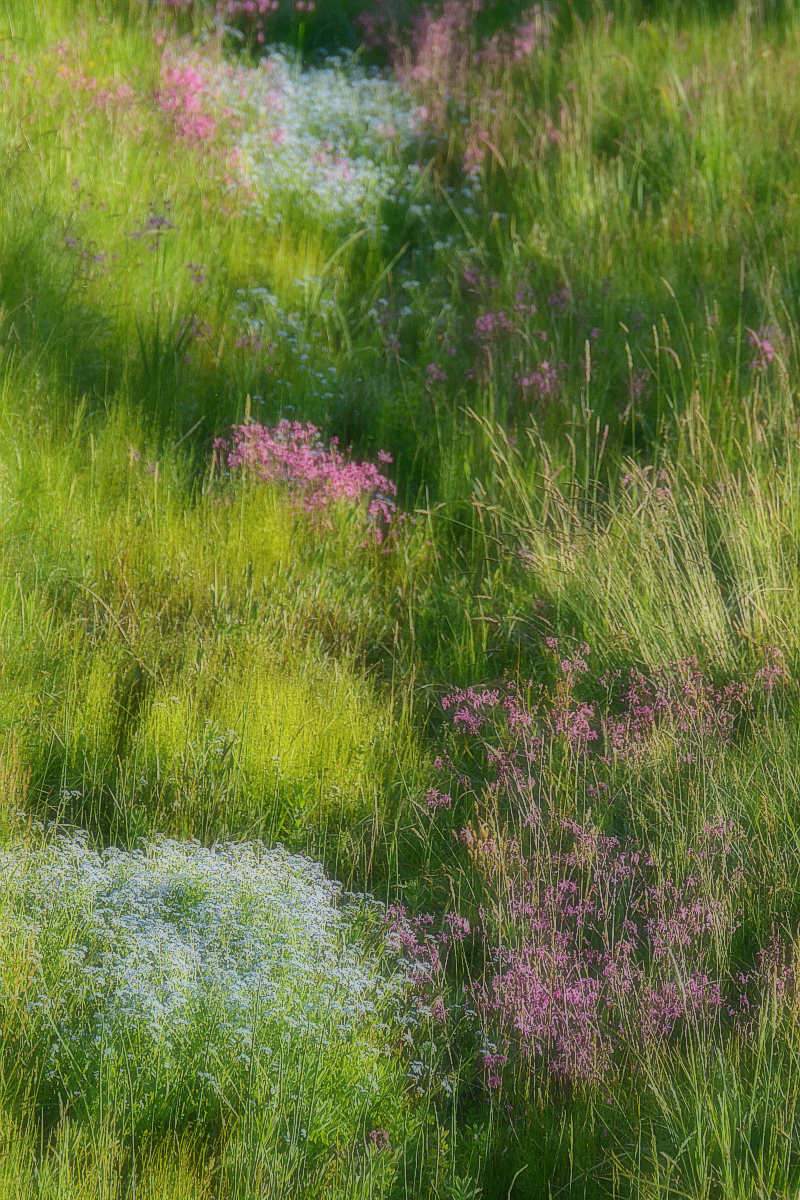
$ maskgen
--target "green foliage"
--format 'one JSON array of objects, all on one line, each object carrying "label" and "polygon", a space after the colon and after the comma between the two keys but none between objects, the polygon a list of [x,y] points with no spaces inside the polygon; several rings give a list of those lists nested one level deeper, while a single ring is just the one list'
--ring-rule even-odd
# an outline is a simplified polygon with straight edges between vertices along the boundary
[{"label": "green foliage", "polygon": [[[383,203],[378,224],[345,233],[289,202],[280,220],[249,202],[232,180],[227,133],[206,147],[182,142],[159,104],[161,41],[209,26],[148,4],[0,2],[0,153],[5,177],[0,242],[0,834],[6,847],[38,847],[41,826],[87,829],[93,844],[135,847],[159,835],[213,843],[258,839],[312,855],[348,887],[421,912],[478,905],[481,885],[452,834],[479,818],[506,834],[482,760],[459,762],[482,804],[432,816],[424,800],[446,739],[438,703],[445,688],[510,680],[535,688],[552,669],[544,638],[587,641],[598,669],[653,669],[692,654],[721,680],[753,676],[776,646],[789,674],[721,747],[688,766],[658,744],[643,761],[612,771],[609,801],[600,803],[569,757],[551,759],[536,785],[558,815],[636,838],[677,870],[705,820],[734,820],[744,842],[736,931],[721,953],[731,971],[750,970],[775,934],[796,958],[800,857],[797,669],[800,663],[798,93],[800,31],[794,6],[769,3],[559,3],[549,44],[526,64],[455,61],[448,101],[416,75],[412,99],[431,108],[427,141],[398,153],[414,182],[404,199]],[[34,937],[22,936],[7,902],[0,912],[0,1198],[249,1198],[698,1197],[795,1196],[800,1183],[799,1035],[794,1004],[776,995],[741,1030],[720,1025],[654,1050],[610,1091],[557,1089],[535,1078],[524,1097],[487,1096],[464,1032],[425,1018],[404,1042],[367,1022],[354,1046],[323,1037],[286,1064],[283,1088],[231,1075],[213,1116],[178,1100],[137,1123],[130,1084],[148,1053],[131,1042],[93,1107],[39,1085],[53,1029],[26,1005],[44,979],[59,1003],[72,994]],[[272,425],[282,417],[313,422],[367,458],[389,449],[405,523],[379,548],[348,506],[309,514],[281,486],[228,477],[212,442],[247,417]],[[353,39],[358,5],[327,5],[304,49]],[[477,25],[484,40],[511,23],[523,6],[488,5]],[[380,1102],[369,1113],[354,1101],[368,1072],[380,1077]],[[122,107],[92,103],[99,88],[131,87]],[[507,323],[484,339],[476,322],[501,311]],[[463,960],[452,989],[475,978],[479,964]],[[210,39],[203,52],[219,66],[230,49]],[[464,160],[479,147],[477,166],[465,194]]]}]

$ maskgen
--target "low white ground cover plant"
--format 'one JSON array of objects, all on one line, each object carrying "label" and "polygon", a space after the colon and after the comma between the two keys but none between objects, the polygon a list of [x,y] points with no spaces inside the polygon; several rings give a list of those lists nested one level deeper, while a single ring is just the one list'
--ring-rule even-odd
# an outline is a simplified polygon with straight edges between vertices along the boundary
[{"label": "low white ground cover plant", "polygon": [[306,221],[310,215],[329,222],[375,226],[381,202],[391,199],[407,202],[418,183],[418,165],[408,161],[410,148],[420,139],[420,123],[412,97],[400,83],[359,65],[353,55],[327,56],[320,65],[304,68],[289,49],[274,48],[254,67],[218,60],[193,48],[164,59],[160,104],[177,122],[177,129],[190,141],[199,145],[224,127],[239,177],[249,186],[251,204],[273,224],[281,225],[294,202]]},{"label": "low white ground cover plant", "polygon": [[138,850],[92,849],[82,835],[57,837],[36,848],[13,844],[0,851],[3,929],[0,941],[0,1007],[8,1030],[16,1007],[22,1058],[38,1083],[40,1100],[90,1113],[123,1107],[129,1121],[140,1129],[197,1120],[213,1126],[255,1102],[284,1113],[287,1129],[308,1133],[317,1113],[336,1111],[337,1137],[344,1128],[355,1139],[392,1116],[385,1111],[397,1086],[397,1058],[387,1051],[407,983],[382,954],[378,906],[365,899],[345,899],[317,862],[258,844],[227,844],[212,848],[165,839]]},{"label": "low white ground cover plant", "polygon": [[406,196],[416,183],[416,176],[402,161],[417,132],[413,105],[399,84],[368,72],[345,59],[330,57],[322,67],[303,70],[287,55],[276,50],[262,60],[260,67],[227,78],[222,94],[232,110],[243,118],[239,142],[247,178],[273,215],[280,212],[279,198],[292,196],[327,219],[345,219],[368,223],[375,222],[381,201]]}]

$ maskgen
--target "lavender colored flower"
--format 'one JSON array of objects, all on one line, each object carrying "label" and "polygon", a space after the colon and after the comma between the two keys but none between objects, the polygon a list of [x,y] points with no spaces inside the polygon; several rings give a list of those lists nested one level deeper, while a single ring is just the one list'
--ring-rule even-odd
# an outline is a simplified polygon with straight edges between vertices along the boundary
[{"label": "lavender colored flower", "polygon": [[531,393],[539,399],[548,399],[557,396],[563,387],[564,365],[547,360],[543,360],[537,367],[518,377],[518,384],[523,393]]},{"label": "lavender colored flower", "polygon": [[368,1135],[368,1141],[371,1147],[377,1151],[389,1151],[391,1148],[391,1141],[389,1133],[384,1129],[372,1129]]}]

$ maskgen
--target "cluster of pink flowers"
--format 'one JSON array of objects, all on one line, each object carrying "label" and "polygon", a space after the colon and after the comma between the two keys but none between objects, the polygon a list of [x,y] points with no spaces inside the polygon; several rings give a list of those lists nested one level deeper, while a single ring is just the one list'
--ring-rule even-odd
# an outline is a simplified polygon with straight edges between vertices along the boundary
[{"label": "cluster of pink flowers", "polygon": [[[728,944],[739,923],[734,894],[741,880],[741,830],[725,820],[707,821],[687,856],[687,871],[679,878],[669,875],[645,848],[574,821],[552,819],[547,827],[537,826],[526,846],[521,838],[469,825],[455,834],[484,880],[483,894],[494,899],[481,905],[477,922],[458,912],[414,916],[402,905],[387,910],[388,942],[408,965],[420,1011],[435,1016],[438,1023],[472,1021],[475,1037],[486,1048],[479,1058],[489,1090],[544,1068],[556,1081],[574,1086],[602,1082],[627,1055],[636,1060],[683,1029],[747,1020],[761,995],[792,982],[780,951],[770,945],[747,972],[728,970],[720,961],[719,946]],[[470,939],[474,953],[467,958],[477,966],[458,999],[447,984],[454,946]]]},{"label": "cluster of pink flowers", "polygon": [[496,33],[485,43],[476,56],[476,62],[484,62],[497,69],[525,62],[535,54],[546,50],[550,42],[554,23],[552,14],[539,4],[535,4],[523,14],[520,20],[513,29]]},{"label": "cluster of pink flowers", "polygon": [[92,108],[105,112],[130,108],[136,99],[136,91],[127,83],[118,83],[112,86],[102,84],[97,78],[71,67],[63,60],[58,69],[58,73],[74,90],[82,92],[86,95]]},{"label": "cluster of pink flowers", "polygon": [[[216,457],[232,472],[246,471],[260,480],[283,483],[308,512],[317,512],[342,501],[352,505],[363,504],[377,542],[381,542],[397,514],[395,484],[371,461],[356,462],[340,451],[338,439],[334,438],[325,446],[317,426],[284,420],[274,427],[267,427],[255,422],[234,426],[229,440],[218,438],[214,444]],[[392,456],[381,450],[377,455],[380,465],[392,463]]]},{"label": "cluster of pink flowers", "polygon": [[[478,44],[475,31],[475,20],[485,7],[484,0],[443,0],[437,12],[427,8],[415,20],[412,35],[414,63],[410,70],[411,79],[426,81],[451,72],[455,60],[464,58],[464,50],[471,51],[472,63],[500,70],[529,59],[532,55],[547,48],[553,28],[553,17],[542,5],[536,4],[526,11],[511,30],[496,33],[482,44]],[[376,18],[365,15],[361,20],[362,26],[371,32],[380,25]]]},{"label": "cluster of pink flowers", "polygon": [[707,856],[705,873],[689,871],[680,881],[660,874],[652,855],[632,842],[624,842],[576,822],[560,821],[561,836],[555,850],[518,848],[503,903],[515,937],[496,957],[497,969],[474,988],[483,1020],[497,1024],[507,1046],[530,1065],[543,1060],[554,1075],[576,1082],[601,1078],[621,1051],[639,1052],[649,1044],[669,1037],[680,1023],[716,1020],[723,1013],[731,1019],[746,1009],[716,962],[716,946],[735,931],[738,919],[730,899],[740,872],[728,842],[702,835]]},{"label": "cluster of pink flowers", "polygon": [[773,646],[765,648],[766,662],[756,671],[756,677],[761,683],[767,696],[771,696],[777,685],[782,682],[789,682],[789,673],[785,663],[783,653],[779,647]]},{"label": "cluster of pink flowers", "polygon": [[454,725],[472,734],[477,734],[483,726],[485,718],[484,710],[492,711],[500,699],[499,689],[477,688],[470,687],[466,689],[457,688],[442,697],[441,706],[444,711],[453,710],[452,720]]},{"label": "cluster of pink flowers", "polygon": [[782,335],[776,330],[770,328],[758,330],[747,329],[748,342],[754,353],[749,365],[751,371],[758,372],[765,372],[775,359],[775,343],[780,341]]},{"label": "cluster of pink flowers", "polygon": [[391,1141],[389,1133],[383,1129],[376,1128],[371,1130],[368,1135],[368,1142],[371,1148],[377,1151],[387,1151],[391,1150]]},{"label": "cluster of pink flowers", "polygon": [[[780,946],[772,943],[743,971],[730,964],[726,957],[739,921],[737,899],[745,877],[746,845],[741,828],[721,814],[704,821],[687,848],[683,867],[668,867],[645,843],[610,835],[588,819],[565,819],[547,801],[543,779],[568,755],[570,780],[591,800],[609,792],[608,780],[625,760],[637,763],[657,741],[660,755],[671,741],[679,761],[691,760],[690,748],[716,750],[731,740],[735,722],[761,695],[768,697],[790,677],[780,650],[771,647],[749,680],[718,685],[690,658],[646,674],[637,668],[607,673],[596,681],[595,692],[606,690],[606,705],[576,694],[591,683],[589,646],[580,643],[567,652],[557,638],[546,639],[557,675],[553,687],[478,686],[452,689],[441,700],[456,735],[453,754],[440,756],[433,765],[449,779],[448,790],[430,789],[425,800],[430,819],[447,824],[447,814],[471,805],[474,817],[452,827],[452,835],[475,871],[477,905],[436,916],[395,906],[387,914],[390,944],[408,965],[419,1009],[441,1026],[471,1027],[479,1050],[475,1061],[490,1092],[544,1071],[561,1085],[585,1086],[607,1081],[617,1068],[691,1028],[707,1030],[749,1021],[764,997],[795,983]],[[475,769],[483,750],[487,770],[470,779],[453,762],[463,754]],[[459,992],[452,985],[465,964],[473,965]],[[454,947],[463,941],[470,947],[454,956]]]},{"label": "cluster of pink flowers", "polygon": [[485,0],[443,0],[414,14],[409,27],[398,0],[383,0],[382,4],[362,14],[359,21],[367,46],[389,50],[398,77],[417,93],[420,102],[418,111],[421,122],[437,130],[447,130],[454,105],[469,118],[467,123],[480,132],[469,138],[463,165],[468,177],[478,174],[487,149],[494,143],[504,118],[504,92],[498,86],[506,73],[520,64],[528,64],[532,57],[547,47],[554,21],[541,4],[528,9],[513,28],[483,39],[478,30],[479,18],[487,7]]},{"label": "cluster of pink flowers", "polygon": [[427,8],[416,19],[412,35],[413,61],[408,70],[408,78],[418,82],[450,80],[456,65],[464,57],[463,52],[470,40],[470,33],[474,17],[482,7],[482,0],[445,0],[438,15]]},{"label": "cluster of pink flowers", "polygon": [[[557,403],[564,397],[570,370],[569,363],[562,358],[558,347],[562,339],[559,325],[567,312],[587,322],[585,338],[593,342],[601,336],[600,328],[588,326],[588,313],[577,313],[571,293],[564,289],[550,295],[537,295],[529,280],[518,282],[511,302],[503,306],[491,302],[489,295],[498,286],[497,281],[481,273],[477,268],[469,267],[462,272],[464,291],[479,301],[471,321],[472,342],[480,354],[477,364],[466,374],[470,378],[478,377],[481,373],[499,368],[507,380],[509,374],[515,383],[513,403],[520,412],[533,402]],[[541,342],[540,358],[532,348]],[[582,350],[580,364],[585,369],[585,354]]]},{"label": "cluster of pink flowers", "polygon": [[637,403],[640,399],[649,397],[652,386],[652,374],[647,368],[632,370],[629,380],[629,398],[631,403]]},{"label": "cluster of pink flowers", "polygon": [[190,143],[203,144],[213,139],[217,131],[217,121],[211,110],[208,94],[206,78],[197,66],[186,63],[175,64],[166,59],[162,67],[160,85],[155,97],[156,106],[171,117],[178,136]]},{"label": "cluster of pink flowers", "polygon": [[425,800],[427,808],[429,812],[435,812],[441,809],[446,809],[448,810],[452,808],[452,796],[437,789],[430,789],[426,794]]},{"label": "cluster of pink flowers", "polygon": [[531,394],[540,399],[549,399],[559,395],[563,387],[564,365],[545,359],[540,362],[537,367],[518,376],[518,384],[523,394]]},{"label": "cluster of pink flowers", "polygon": [[[688,658],[646,675],[634,668],[630,669],[627,683],[622,696],[622,713],[618,716],[609,714],[603,725],[609,754],[630,755],[643,749],[656,727],[666,723],[678,738],[685,734],[704,741],[710,738],[722,743],[729,742],[735,719],[750,703],[751,686],[742,681],[735,681],[722,686],[715,685],[700,669],[696,659]],[[754,679],[761,684],[764,678],[760,668]],[[616,671],[612,676],[604,676],[605,681],[621,678]]]},{"label": "cluster of pink flowers", "polygon": [[[495,909],[483,908],[477,925],[459,913],[447,912],[439,921],[430,914],[413,917],[401,906],[387,913],[390,943],[410,966],[421,1008],[431,1011],[446,993],[446,973],[454,944],[475,938],[483,968],[467,985],[467,1008],[473,1011],[480,1039],[494,1048],[482,1058],[490,1090],[500,1086],[506,1065],[524,1073],[543,1065],[553,1077],[574,1084],[602,1080],[622,1052],[641,1053],[646,1046],[669,1038],[681,1024],[734,1019],[750,1010],[749,988],[757,979],[756,971],[730,981],[716,965],[715,946],[736,929],[737,916],[726,895],[737,881],[737,867],[729,845],[705,832],[706,869],[677,881],[661,876],[653,856],[636,846],[574,822],[560,821],[548,832],[556,847],[544,848],[541,838],[526,851],[518,840],[492,838],[467,826],[458,839],[497,895]],[[721,885],[720,895],[708,895],[711,877]]]},{"label": "cluster of pink flowers", "polygon": [[737,718],[751,708],[757,694],[769,696],[790,677],[780,649],[767,647],[764,662],[749,681],[733,681],[720,685],[703,672],[695,658],[683,659],[647,673],[632,666],[625,675],[619,670],[604,673],[599,680],[608,697],[605,709],[599,712],[597,703],[576,695],[582,677],[588,674],[589,646],[581,645],[571,656],[560,651],[558,639],[548,638],[545,645],[556,661],[559,679],[552,693],[539,692],[533,700],[523,699],[517,689],[481,688],[456,689],[444,695],[441,709],[452,712],[452,725],[461,732],[476,737],[487,725],[496,739],[501,723],[506,725],[513,744],[500,748],[494,743],[487,746],[493,766],[512,772],[514,762],[527,773],[559,746],[583,755],[597,742],[596,765],[642,758],[652,745],[655,733],[668,734],[680,759],[691,762],[693,748],[728,744]]},{"label": "cluster of pink flowers", "polygon": [[484,128],[470,127],[462,159],[462,168],[465,176],[474,176],[478,175],[486,157],[486,150],[490,143],[490,132]]},{"label": "cluster of pink flowers", "polygon": [[500,334],[507,334],[512,332],[514,327],[512,322],[504,310],[482,312],[475,319],[474,328],[475,336],[482,341],[494,339]]},{"label": "cluster of pink flowers", "polygon": [[447,373],[435,362],[431,362],[427,364],[425,375],[426,385],[427,391],[432,389],[439,384],[447,383],[448,379]]}]

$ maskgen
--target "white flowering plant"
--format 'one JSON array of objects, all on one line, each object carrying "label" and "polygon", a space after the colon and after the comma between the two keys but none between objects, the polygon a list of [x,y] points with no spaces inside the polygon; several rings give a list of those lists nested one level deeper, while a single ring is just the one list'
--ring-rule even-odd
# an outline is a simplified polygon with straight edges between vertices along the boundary
[{"label": "white flowering plant", "polygon": [[204,847],[196,843],[161,840],[138,850],[92,849],[84,836],[59,836],[34,849],[12,843],[0,853],[5,924],[0,950],[0,1010],[7,1035],[16,1028],[19,1067],[35,1080],[43,1109],[65,1109],[96,1120],[112,1105],[134,1129],[178,1128],[189,1122],[211,1132],[255,1104],[275,1107],[282,1130],[301,1125],[308,1139],[318,1114],[327,1130],[321,1140],[363,1137],[363,1128],[389,1122],[402,1077],[386,1050],[397,1037],[395,1018],[408,982],[383,953],[376,905],[346,898],[313,860],[253,843]]}]

